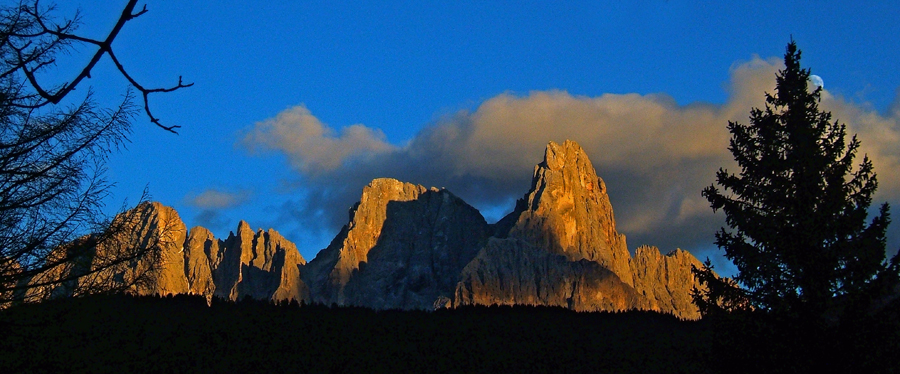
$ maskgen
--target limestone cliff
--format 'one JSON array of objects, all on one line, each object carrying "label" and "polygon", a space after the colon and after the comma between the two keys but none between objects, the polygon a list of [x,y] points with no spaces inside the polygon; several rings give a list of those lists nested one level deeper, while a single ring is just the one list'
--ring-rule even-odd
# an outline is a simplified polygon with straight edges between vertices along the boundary
[{"label": "limestone cliff", "polygon": [[247,222],[241,220],[238,225],[236,233],[230,232],[228,237],[219,246],[219,250],[214,260],[213,275],[214,282],[217,286],[215,292],[215,296],[233,300],[238,299],[238,293],[237,286],[242,280],[242,265],[249,264],[252,257],[252,251],[254,233]]},{"label": "limestone cliff", "polygon": [[625,236],[616,231],[614,215],[604,181],[598,177],[593,166],[582,148],[574,141],[566,141],[562,145],[552,142],[547,145],[543,161],[535,167],[531,189],[519,203],[516,210],[506,220],[514,222],[506,235],[524,240],[536,247],[564,256],[571,261],[585,259],[596,262],[615,273],[625,284],[633,285],[630,257],[626,244]]},{"label": "limestone cliff", "polygon": [[[129,284],[128,293],[165,295],[187,293],[221,297],[233,300],[247,296],[258,299],[309,301],[308,289],[301,279],[300,270],[305,263],[295,245],[273,230],[253,232],[248,224],[242,220],[238,225],[237,234],[231,233],[225,241],[216,239],[210,231],[202,227],[194,227],[188,234],[184,224],[174,209],[155,202],[148,202],[118,216],[112,223],[117,229],[112,237],[98,245],[90,260],[93,266],[135,248],[156,248],[140,258],[122,263],[103,271],[78,278],[78,289],[116,289],[115,283]],[[40,291],[46,294],[58,293],[76,294],[77,291],[57,287]]]},{"label": "limestone cliff", "polygon": [[360,201],[351,209],[349,222],[332,241],[329,246],[318,253],[308,266],[309,270],[306,280],[310,286],[313,300],[317,302],[343,304],[347,301],[344,290],[353,273],[359,269],[360,265],[368,260],[368,253],[377,243],[386,219],[388,202],[394,201],[401,202],[413,200],[427,190],[423,187],[390,179],[375,179],[363,189]]},{"label": "limestone cliff", "polygon": [[524,240],[513,238],[500,239],[492,237],[483,250],[463,270],[455,294],[454,305],[514,305],[518,304],[560,306],[579,311],[622,311],[632,309],[647,309],[650,305],[632,287],[624,283],[613,272],[596,262],[585,259],[573,261],[561,254],[557,254],[533,246]]},{"label": "limestone cliff", "polygon": [[[119,273],[117,277],[130,284],[137,279],[142,279],[133,285],[131,291],[140,294],[152,294],[167,295],[185,293],[189,291],[188,282],[184,271],[185,263],[183,248],[186,238],[186,227],[175,210],[156,202],[144,202],[131,211],[120,214],[114,220],[113,225],[121,224],[122,231],[118,231],[111,240],[105,241],[98,246],[93,263],[103,263],[106,258],[126,251],[132,247],[152,248],[157,247],[157,251],[136,261],[118,266],[110,271]],[[80,282],[95,282],[95,278],[87,277]]]},{"label": "limestone cliff", "polygon": [[635,289],[649,301],[650,309],[672,314],[685,319],[700,319],[699,311],[692,302],[691,293],[694,287],[701,287],[691,271],[691,266],[701,267],[703,265],[692,254],[678,248],[663,257],[656,247],[641,246],[635,251],[634,264],[635,273],[634,275]]},{"label": "limestone cliff", "polygon": [[[37,301],[54,297],[80,295],[99,292],[120,291],[142,294],[170,295],[189,292],[189,286],[185,271],[185,257],[183,253],[186,231],[185,226],[175,210],[158,203],[145,202],[130,210],[117,215],[106,232],[85,236],[54,250],[49,259],[53,261],[69,259],[61,264],[35,276],[28,282],[32,284],[49,284],[41,287],[28,288],[23,297],[24,301]],[[68,279],[72,281],[59,282]]]},{"label": "limestone cliff", "polygon": [[300,268],[305,262],[294,244],[288,241],[276,231],[271,229],[267,231],[259,230],[254,233],[247,222],[240,220],[236,233],[230,233],[227,239],[219,243],[218,251],[214,257],[210,255],[213,266],[212,276],[216,286],[215,295],[224,298],[235,300],[248,296],[256,299],[289,300],[305,301],[310,299],[307,286],[301,281]]},{"label": "limestone cliff", "polygon": [[450,301],[460,272],[483,245],[489,233],[489,227],[479,212],[446,190],[425,187],[388,179],[376,179],[363,189],[361,201],[351,210],[350,221],[332,243],[312,260],[307,267],[307,282],[312,289],[313,300],[317,302],[367,306],[377,308],[432,308],[438,300]]},{"label": "limestone cliff", "polygon": [[249,263],[241,262],[241,269],[242,279],[237,288],[237,296],[241,298],[247,296],[257,299],[286,300],[304,301],[309,299],[308,287],[301,281],[300,268],[306,261],[300,256],[295,245],[288,241],[275,230],[264,231],[260,229],[254,235]]},{"label": "limestone cliff", "polygon": [[279,281],[277,287],[271,297],[274,300],[288,300],[309,301],[310,299],[308,286],[302,280],[301,269],[306,263],[305,259],[300,255],[296,245],[286,239],[274,230],[270,229],[265,233],[266,253],[272,253],[272,265],[269,269],[274,272],[280,272]]},{"label": "limestone cliff", "polygon": [[208,229],[198,226],[191,229],[184,245],[185,273],[189,286],[190,293],[205,296],[213,295],[216,288],[212,275],[212,268],[210,262],[211,254],[217,254],[219,250],[219,242]]},{"label": "limestone cliff", "polygon": [[617,232],[613,211],[603,180],[599,177],[582,148],[574,142],[566,141],[562,145],[552,142],[548,143],[543,161],[535,167],[531,190],[517,202],[515,210],[495,225],[496,235],[504,241],[493,239],[461,274],[455,295],[455,304],[513,304],[517,303],[566,306],[578,310],[619,310],[636,309],[660,311],[689,319],[699,318],[698,310],[691,302],[690,292],[696,284],[690,267],[700,263],[686,251],[677,250],[663,257],[656,248],[642,247],[637,250],[633,260],[627,248],[625,237]]}]

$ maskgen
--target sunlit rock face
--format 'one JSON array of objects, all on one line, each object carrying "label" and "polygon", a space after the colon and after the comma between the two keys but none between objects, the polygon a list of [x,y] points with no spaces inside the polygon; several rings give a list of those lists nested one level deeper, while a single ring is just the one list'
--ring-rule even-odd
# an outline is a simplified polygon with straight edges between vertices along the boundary
[{"label": "sunlit rock face", "polygon": [[266,260],[260,269],[274,273],[278,276],[277,288],[271,295],[271,300],[285,300],[310,301],[309,290],[306,284],[302,280],[301,269],[306,262],[297,249],[295,244],[289,241],[274,230],[270,229],[262,234],[264,245],[263,250]]},{"label": "sunlit rock face", "polygon": [[217,254],[219,249],[219,242],[209,230],[198,225],[190,230],[184,246],[185,272],[191,294],[204,295],[204,296],[213,295],[216,287],[212,276],[212,272],[210,264],[210,254]]},{"label": "sunlit rock face", "polygon": [[535,166],[531,189],[517,203],[515,210],[496,224],[496,236],[462,272],[455,294],[455,304],[520,304],[561,306],[580,311],[650,309],[651,303],[634,289],[632,265],[624,236],[616,232],[614,216],[604,181],[600,179],[583,149],[576,142],[566,141],[561,145],[551,141],[546,148],[543,161]]},{"label": "sunlit rock face", "polygon": [[167,295],[188,293],[189,287],[185,271],[185,262],[183,247],[186,237],[186,227],[175,210],[156,202],[147,202],[139,205],[131,211],[118,215],[117,220],[126,219],[125,228],[115,239],[104,243],[98,247],[95,262],[107,253],[121,251],[123,246],[142,246],[147,247],[160,246],[159,257],[144,258],[119,268],[123,273],[120,278],[126,282],[148,270],[152,275],[149,281],[135,284],[132,291],[138,294],[152,294]]},{"label": "sunlit rock face", "polygon": [[379,308],[430,309],[438,302],[448,303],[452,296],[460,272],[484,244],[489,234],[489,227],[479,212],[448,191],[405,183],[390,179],[376,179],[364,188],[361,200],[350,212],[350,221],[328,247],[320,252],[307,266],[306,273],[314,301],[327,304],[358,305]]},{"label": "sunlit rock face", "polygon": [[647,309],[650,305],[632,287],[624,283],[614,273],[597,262],[584,259],[573,261],[564,256],[533,246],[524,240],[513,238],[500,239],[493,237],[475,259],[468,264],[463,271],[455,293],[454,305],[534,305],[559,306],[578,311],[622,311],[632,309]]},{"label": "sunlit rock face", "polygon": [[231,233],[225,241],[216,239],[210,231],[202,227],[193,227],[189,234],[175,209],[154,202],[141,204],[132,210],[119,215],[116,220],[125,220],[124,229],[113,238],[97,247],[94,262],[101,256],[130,247],[160,247],[156,255],[127,262],[103,272],[80,278],[78,284],[89,290],[89,282],[129,282],[140,274],[150,274],[145,280],[134,285],[128,292],[145,295],[193,294],[219,297],[234,300],[247,296],[258,299],[309,301],[308,289],[301,279],[300,270],[305,263],[294,244],[273,230],[253,232],[245,221],[240,221],[236,233]]},{"label": "sunlit rock face", "polygon": [[145,202],[130,210],[117,215],[112,222],[112,227],[107,233],[85,236],[55,250],[50,259],[71,257],[73,249],[78,248],[77,257],[29,280],[33,285],[76,277],[77,279],[44,287],[29,288],[23,300],[33,301],[62,296],[69,296],[112,291],[122,291],[145,295],[171,295],[191,292],[186,274],[186,258],[183,247],[186,240],[186,227],[175,210],[155,202]]},{"label": "sunlit rock face", "polygon": [[624,236],[616,231],[614,215],[603,180],[598,177],[593,166],[582,148],[574,141],[566,141],[562,145],[552,142],[548,144],[543,161],[535,167],[531,189],[517,205],[517,210],[504,220],[515,221],[506,236],[521,239],[536,247],[564,256],[571,261],[585,259],[596,262],[615,273],[625,284],[633,285],[631,261]]},{"label": "sunlit rock face", "polygon": [[227,239],[219,242],[218,249],[214,256],[210,251],[210,260],[215,288],[215,296],[235,300],[247,297],[258,299],[309,301],[309,290],[301,278],[300,269],[306,262],[299,254],[295,245],[273,230],[253,232],[248,223],[241,220],[236,233],[232,232]]},{"label": "sunlit rock face", "polygon": [[695,287],[702,287],[691,272],[692,265],[699,268],[703,265],[691,254],[681,249],[677,249],[663,256],[656,247],[642,246],[635,251],[634,264],[634,285],[637,292],[647,299],[652,310],[673,314],[683,319],[700,319],[699,311],[692,301],[691,292]]}]

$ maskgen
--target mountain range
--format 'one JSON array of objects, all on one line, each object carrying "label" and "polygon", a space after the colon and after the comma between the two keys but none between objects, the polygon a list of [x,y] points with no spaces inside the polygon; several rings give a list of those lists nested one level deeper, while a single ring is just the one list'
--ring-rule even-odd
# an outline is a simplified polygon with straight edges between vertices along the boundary
[{"label": "mountain range", "polygon": [[[234,300],[246,298],[371,307],[377,309],[422,309],[451,308],[464,305],[511,305],[518,304],[560,306],[579,311],[653,310],[687,319],[700,318],[697,307],[691,303],[691,289],[699,286],[690,268],[701,263],[687,251],[677,249],[663,256],[657,247],[641,246],[631,255],[624,236],[616,230],[614,215],[605,184],[578,143],[566,140],[562,145],[550,141],[541,162],[535,166],[530,190],[517,202],[514,210],[494,224],[487,223],[479,211],[446,189],[430,188],[386,178],[375,179],[363,188],[360,200],[350,211],[348,221],[334,239],[308,263],[299,253],[295,245],[273,229],[255,231],[244,220],[224,239],[218,239],[204,227],[187,228],[174,209],[155,202],[142,203],[127,214],[129,221],[120,241],[131,243],[157,243],[162,250],[159,256],[127,263],[113,270],[117,279],[125,279],[140,269],[153,269],[153,281],[131,287],[134,294],[195,294]],[[105,252],[103,247],[96,249],[97,257]]]}]

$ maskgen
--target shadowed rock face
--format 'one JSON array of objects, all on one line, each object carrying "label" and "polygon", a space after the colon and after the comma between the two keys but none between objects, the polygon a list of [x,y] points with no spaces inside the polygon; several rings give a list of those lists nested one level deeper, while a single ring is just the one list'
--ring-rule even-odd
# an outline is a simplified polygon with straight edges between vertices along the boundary
[{"label": "shadowed rock face", "polygon": [[234,300],[238,299],[238,293],[237,286],[243,279],[242,264],[249,264],[252,257],[251,251],[253,244],[254,234],[248,223],[242,220],[238,223],[237,233],[231,232],[226,240],[219,245],[219,251],[216,256],[215,264],[213,267],[213,278],[216,285],[215,296]]},{"label": "shadowed rock face", "polygon": [[351,212],[351,220],[334,241],[309,264],[307,283],[311,285],[314,302],[359,305],[385,309],[390,308],[432,308],[437,300],[450,300],[460,272],[484,244],[490,229],[479,212],[446,190],[431,189],[390,179],[376,179],[364,188],[361,201]]},{"label": "shadowed rock face", "polygon": [[301,280],[300,267],[305,264],[305,260],[299,254],[295,245],[273,230],[253,232],[245,221],[240,221],[236,233],[230,233],[227,239],[219,243],[219,249],[215,257],[212,275],[216,286],[215,296],[236,300],[247,296],[257,299],[286,300],[309,301],[309,290]]},{"label": "shadowed rock face", "polygon": [[315,259],[310,262],[305,280],[311,286],[311,293],[315,302],[345,304],[347,300],[344,290],[351,277],[359,268],[361,264],[367,262],[369,252],[377,243],[387,216],[387,204],[391,201],[408,201],[413,200],[426,191],[424,187],[389,179],[376,179],[364,188],[360,201],[350,211],[350,221],[332,241],[329,246],[318,253]]}]

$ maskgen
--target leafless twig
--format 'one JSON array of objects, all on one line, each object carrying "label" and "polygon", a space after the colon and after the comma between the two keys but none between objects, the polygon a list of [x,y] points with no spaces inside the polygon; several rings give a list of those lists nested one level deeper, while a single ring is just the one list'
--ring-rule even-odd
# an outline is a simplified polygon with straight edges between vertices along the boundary
[{"label": "leafless twig", "polygon": [[[151,122],[163,129],[175,133],[180,126],[175,125],[167,126],[162,124],[159,119],[152,114],[149,103],[149,95],[153,93],[170,92],[183,88],[190,87],[194,83],[184,83],[180,75],[176,85],[168,87],[148,88],[138,82],[131,76],[115,54],[112,46],[113,42],[126,23],[148,12],[145,4],[140,11],[134,12],[138,0],[129,0],[115,25],[104,40],[98,40],[76,35],[73,31],[77,19],[68,21],[60,25],[55,25],[47,22],[48,16],[46,11],[42,11],[37,0],[30,6],[24,6],[20,8],[22,14],[31,19],[21,20],[24,26],[34,25],[20,30],[13,30],[1,40],[0,44],[8,44],[15,53],[17,59],[10,69],[0,74],[0,78],[18,71],[22,72],[39,99],[28,103],[25,107],[40,107],[49,104],[58,104],[86,78],[90,78],[92,70],[104,55],[108,55],[119,71],[143,96],[144,109]],[[81,71],[73,80],[53,89],[48,89],[39,82],[35,73],[39,70],[55,63],[54,59],[46,57],[47,52],[60,46],[67,45],[72,42],[95,45],[98,49]],[[32,42],[47,37],[51,39],[40,43]],[[22,42],[20,46],[14,45],[16,41]]]}]

